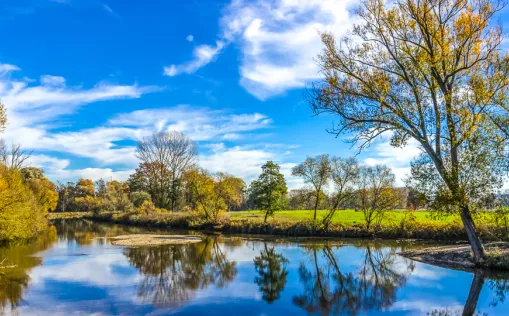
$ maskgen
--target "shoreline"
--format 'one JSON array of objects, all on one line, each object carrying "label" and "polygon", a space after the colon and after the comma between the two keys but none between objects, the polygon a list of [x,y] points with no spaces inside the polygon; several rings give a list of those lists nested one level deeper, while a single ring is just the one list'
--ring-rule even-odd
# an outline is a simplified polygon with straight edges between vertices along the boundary
[{"label": "shoreline", "polygon": [[99,214],[86,213],[80,214],[67,214],[63,216],[53,215],[50,221],[73,220],[78,220],[82,219],[94,222],[125,225],[125,226],[176,230],[180,229],[213,234],[220,234],[252,237],[291,238],[339,238],[363,240],[409,242],[430,242],[435,244],[417,249],[402,251],[398,254],[406,258],[424,263],[442,267],[472,272],[478,269],[484,269],[494,271],[509,271],[509,242],[483,238],[488,255],[486,263],[481,267],[476,267],[471,259],[470,248],[463,231],[461,227],[453,227],[449,230],[437,230],[441,234],[437,236],[437,231],[417,230],[410,231],[406,230],[391,229],[374,232],[357,227],[353,228],[335,227],[327,232],[314,230],[304,222],[290,223],[269,222],[264,224],[258,222],[224,220],[218,223],[196,222],[187,214],[160,214],[142,215],[105,213]]},{"label": "shoreline", "polygon": [[[396,240],[400,239],[433,241],[442,243],[447,242],[455,243],[460,242],[468,242],[463,227],[455,225],[444,225],[439,227],[427,226],[412,229],[397,226],[385,227],[377,231],[369,231],[360,226],[331,225],[329,231],[315,231],[309,221],[286,222],[282,221],[270,221],[266,223],[247,220],[238,220],[222,219],[216,223],[199,221],[187,214],[180,213],[172,214],[158,214],[144,215],[134,214],[102,213],[98,214],[69,212],[67,213],[51,213],[49,220],[76,219],[85,219],[99,222],[119,224],[137,227],[143,227],[165,229],[182,229],[200,231],[211,233],[258,235],[269,235],[283,237],[322,237],[368,239],[381,239]],[[498,234],[506,237],[501,238],[494,234],[493,228],[487,226],[485,234],[481,230],[481,236],[484,242],[493,241],[509,240],[505,234]]]}]

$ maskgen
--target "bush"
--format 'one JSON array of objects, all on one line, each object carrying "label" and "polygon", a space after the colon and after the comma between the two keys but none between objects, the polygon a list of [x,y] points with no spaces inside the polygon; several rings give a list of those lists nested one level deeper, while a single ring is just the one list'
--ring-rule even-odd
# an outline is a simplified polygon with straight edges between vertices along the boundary
[{"label": "bush", "polygon": [[167,210],[161,208],[157,208],[153,203],[153,202],[149,200],[150,201],[144,201],[142,205],[136,209],[136,213],[149,215],[150,214],[163,213],[167,213]]},{"label": "bush", "polygon": [[151,201],[151,197],[149,193],[147,192],[141,191],[137,191],[139,192],[135,192],[131,193],[130,199],[136,208],[140,207],[143,203],[147,201]]}]

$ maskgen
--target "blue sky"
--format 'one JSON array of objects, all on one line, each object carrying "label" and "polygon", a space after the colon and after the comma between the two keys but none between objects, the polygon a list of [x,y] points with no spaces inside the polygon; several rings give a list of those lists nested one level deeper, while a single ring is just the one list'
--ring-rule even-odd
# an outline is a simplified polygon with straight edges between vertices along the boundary
[{"label": "blue sky", "polygon": [[[351,146],[325,131],[333,125],[333,116],[314,117],[303,97],[306,87],[320,78],[315,59],[321,48],[318,32],[326,30],[340,36],[352,26],[355,18],[352,11],[357,1],[314,0],[304,1],[256,0],[252,1],[212,1],[32,0],[3,0],[0,5],[0,27],[3,31],[0,43],[0,97],[8,110],[9,125],[3,137],[9,143],[16,143],[33,152],[31,162],[43,168],[48,176],[55,181],[75,181],[81,177],[125,180],[138,163],[134,154],[135,142],[142,137],[161,130],[178,130],[198,141],[200,165],[213,172],[226,171],[250,181],[258,175],[261,164],[270,159],[280,163],[290,186],[297,187],[303,184],[290,176],[290,168],[307,156],[326,153],[346,157],[357,153]],[[392,167],[400,179],[408,169],[409,162],[419,151],[413,143],[403,149],[392,149],[383,138],[358,157],[364,164],[385,163]]]}]

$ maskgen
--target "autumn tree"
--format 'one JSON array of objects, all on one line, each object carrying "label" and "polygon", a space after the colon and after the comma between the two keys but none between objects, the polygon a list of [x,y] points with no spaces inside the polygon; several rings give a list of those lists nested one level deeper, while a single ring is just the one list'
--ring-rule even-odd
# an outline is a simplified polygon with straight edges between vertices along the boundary
[{"label": "autumn tree", "polygon": [[303,178],[305,183],[311,184],[315,192],[315,200],[313,220],[316,221],[317,209],[319,201],[320,194],[323,190],[323,188],[327,183],[330,177],[330,163],[328,155],[322,155],[315,157],[309,157],[303,162],[299,164],[292,169],[292,175]]},{"label": "autumn tree", "polygon": [[171,203],[171,175],[168,169],[162,163],[156,162],[143,162],[128,179],[129,189],[130,192],[148,192],[151,196],[152,200],[157,207],[168,208]]},{"label": "autumn tree", "polygon": [[363,212],[365,223],[368,230],[373,227],[373,223],[378,228],[382,223],[386,211],[391,209],[398,203],[398,197],[394,188],[395,177],[391,170],[386,165],[377,165],[370,167],[361,167],[357,178],[356,191],[355,193],[357,202],[356,204],[358,209]]},{"label": "autumn tree", "polygon": [[226,204],[226,211],[230,211],[233,209],[240,207],[244,200],[244,193],[246,185],[243,179],[235,177],[226,173],[218,172],[215,178],[217,183],[215,189],[217,195],[223,199]]},{"label": "autumn tree", "polygon": [[24,167],[21,171],[23,178],[24,183],[30,188],[36,200],[38,205],[46,211],[55,210],[57,206],[58,196],[55,184],[45,177],[43,170],[33,167]]},{"label": "autumn tree", "polygon": [[2,141],[0,141],[0,163],[10,168],[19,170],[24,167],[25,167],[26,163],[30,157],[30,153],[24,149],[19,145],[12,144],[9,149],[6,144]]},{"label": "autumn tree", "polygon": [[275,211],[284,209],[287,205],[287,189],[286,182],[283,175],[280,172],[280,166],[271,161],[268,162],[262,166],[262,172],[257,180],[253,181],[250,186],[250,196],[255,206],[265,211],[264,223],[266,222],[269,215],[272,216]]},{"label": "autumn tree", "polygon": [[29,183],[26,182],[24,176],[21,171],[16,168],[10,168],[0,163],[0,241],[7,241],[32,238],[42,231],[47,228],[47,211],[55,205],[51,195],[48,191],[49,184],[40,182],[33,178],[29,179]]},{"label": "autumn tree", "polygon": [[334,216],[336,211],[340,208],[342,204],[349,200],[352,200],[356,190],[356,184],[358,183],[359,175],[359,167],[357,161],[353,158],[347,158],[333,157],[330,162],[330,172],[333,188],[331,205],[330,209],[326,215],[322,220],[322,226],[324,230],[327,230]]},{"label": "autumn tree", "polygon": [[[324,79],[315,85],[310,99],[315,113],[329,112],[339,117],[337,128],[330,132],[353,134],[352,140],[362,149],[383,134],[391,134],[391,145],[402,148],[412,139],[418,144],[425,157],[423,167],[433,167],[432,177],[437,184],[430,195],[440,201],[440,208],[459,213],[475,257],[475,262],[480,266],[485,260],[485,252],[473,221],[471,197],[478,194],[475,190],[492,189],[492,179],[486,175],[493,169],[489,158],[501,156],[506,150],[509,122],[507,98],[509,62],[507,54],[501,56],[502,30],[491,20],[504,6],[503,1],[477,0],[404,0],[388,3],[381,0],[364,0],[357,13],[360,22],[350,34],[337,42],[331,33],[322,34],[324,49],[318,60]],[[475,186],[471,187],[468,178],[478,174],[468,172],[473,166],[482,166],[481,174],[487,182],[486,187],[475,180]]]},{"label": "autumn tree", "polygon": [[89,196],[94,196],[95,194],[95,186],[94,182],[90,179],[80,178],[76,184],[76,187],[77,195],[82,197]]},{"label": "autumn tree", "polygon": [[197,210],[202,213],[207,220],[216,221],[221,213],[226,211],[228,208],[228,203],[240,203],[242,192],[234,185],[236,181],[232,181],[233,177],[221,174],[217,177],[210,175],[205,169],[193,169],[185,172],[184,179],[187,187],[190,194],[190,198],[195,210]]},{"label": "autumn tree", "polygon": [[[165,192],[169,192],[169,202],[157,206],[167,208],[174,211],[181,192],[181,182],[183,174],[194,165],[197,152],[197,148],[194,141],[182,133],[175,131],[171,132],[160,132],[144,138],[137,143],[137,157],[143,162],[159,168],[154,171],[158,171],[158,184]],[[169,176],[169,184],[165,182]]]}]

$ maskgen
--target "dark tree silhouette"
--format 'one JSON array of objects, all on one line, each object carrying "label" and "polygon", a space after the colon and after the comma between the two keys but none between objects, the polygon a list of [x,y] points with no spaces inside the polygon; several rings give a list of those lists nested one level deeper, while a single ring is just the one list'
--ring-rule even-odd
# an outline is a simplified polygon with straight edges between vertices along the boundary
[{"label": "dark tree silhouette", "polygon": [[288,261],[282,254],[275,251],[274,247],[268,248],[267,243],[264,243],[264,250],[261,251],[259,256],[254,258],[255,270],[258,274],[255,278],[255,282],[259,287],[260,292],[262,292],[262,298],[270,304],[279,299],[281,291],[283,290],[286,284],[286,278],[288,273],[286,269],[286,265]]}]

